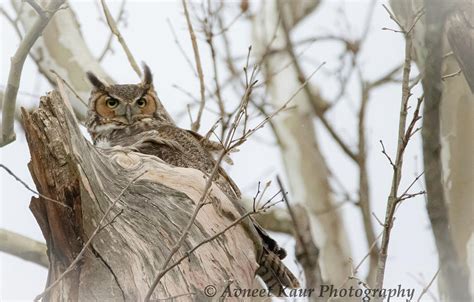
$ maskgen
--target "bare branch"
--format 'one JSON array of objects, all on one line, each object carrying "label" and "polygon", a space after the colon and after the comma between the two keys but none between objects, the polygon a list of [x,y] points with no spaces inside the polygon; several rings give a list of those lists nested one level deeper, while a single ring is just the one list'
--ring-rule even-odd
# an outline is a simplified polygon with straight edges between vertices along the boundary
[{"label": "bare branch", "polygon": [[200,210],[205,204],[205,202],[210,192],[211,187],[214,179],[218,172],[219,166],[223,159],[226,154],[225,150],[223,150],[212,171],[206,183],[203,193],[194,210],[193,214],[184,230],[181,233],[179,238],[175,244],[171,247],[170,252],[166,259],[164,261],[156,277],[151,285],[149,290],[146,295],[144,301],[146,302],[150,301],[151,296],[153,293],[156,287],[164,275],[169,271],[168,266],[174,256],[181,246],[193,225]]},{"label": "bare branch", "polygon": [[[105,57],[110,50],[111,53],[112,49],[111,46],[114,34],[115,33],[111,32],[107,41],[102,52],[101,53],[98,58],[98,61],[101,62]],[[125,9],[126,0],[122,0],[121,6],[120,7],[119,12],[117,16],[116,21],[117,27],[122,20],[124,15]]]},{"label": "bare branch", "polygon": [[396,167],[391,158],[387,153],[385,149],[385,147],[382,140],[378,141],[380,142],[382,148],[382,152],[388,160],[393,169],[397,168]]},{"label": "bare branch", "polygon": [[[248,212],[232,222],[230,225],[226,226],[223,230],[204,240],[200,242],[184,253],[185,254],[171,264],[166,266],[166,268],[162,269],[159,273],[157,277],[158,281],[169,271],[178,265],[200,247],[207,243],[211,242],[222,235],[230,229],[239,224],[245,219],[251,216],[264,211],[263,209],[255,212]],[[147,294],[144,302],[150,301]]]},{"label": "bare branch", "polygon": [[309,218],[303,206],[297,208],[297,213],[295,213],[288,200],[287,195],[280,178],[277,175],[277,181],[282,193],[284,201],[294,226],[294,233],[296,240],[296,256],[301,265],[305,268],[304,270],[306,278],[306,286],[309,288],[315,288],[324,284],[321,269],[319,263],[319,257],[320,251],[314,242],[312,236]]},{"label": "bare branch", "polygon": [[26,189],[35,194],[46,200],[54,203],[55,204],[59,205],[68,209],[71,210],[71,208],[65,204],[61,202],[54,199],[48,197],[36,191],[27,185],[26,182],[25,182],[17,176],[7,167],[2,164],[0,164],[0,168],[4,169],[7,173],[11,175],[17,181],[23,185]]},{"label": "bare branch", "polygon": [[[296,96],[308,83],[311,78],[316,74],[316,72],[320,70],[320,68],[326,64],[326,62],[323,62],[312,72],[300,86],[289,98],[281,107],[269,115],[263,120],[255,127],[252,129],[248,129],[250,130],[244,135],[244,139],[246,139],[255,132],[261,128],[275,116],[281,112],[282,111],[286,109],[289,104]],[[235,147],[239,146],[237,144]]]},{"label": "bare branch", "polygon": [[[220,113],[221,131],[221,138],[223,138],[228,124],[226,121],[227,116],[225,107],[221,92],[221,86],[219,81],[218,64],[216,56],[216,52],[214,40],[213,25],[210,21],[204,22],[204,31],[206,38],[206,42],[208,43],[211,54],[212,64],[214,76],[214,80],[215,92]],[[210,10],[210,3],[209,1],[208,14],[205,20],[210,20],[213,16]]]},{"label": "bare branch", "polygon": [[357,65],[356,67],[360,78],[361,92],[361,102],[358,117],[358,158],[357,163],[359,167],[359,208],[361,211],[363,221],[364,229],[366,235],[367,245],[369,245],[375,242],[375,246],[370,249],[370,257],[369,270],[367,280],[372,284],[375,277],[379,251],[377,246],[374,228],[372,224],[370,197],[369,178],[367,168],[366,134],[365,129],[366,113],[369,100],[371,87],[363,80],[362,73]]},{"label": "bare branch", "polygon": [[182,55],[185,59],[190,69],[194,74],[197,78],[198,76],[196,72],[190,59],[186,53],[182,45],[179,41],[178,37],[174,28],[170,20],[171,19],[167,19],[167,23],[173,36],[174,41],[180,51]]},{"label": "bare branch", "polygon": [[22,71],[25,60],[32,47],[54,14],[64,2],[66,0],[51,0],[45,10],[45,17],[38,16],[32,28],[27,32],[11,60],[9,75],[3,103],[2,120],[2,136],[0,139],[0,147],[8,144],[12,142],[16,139],[16,135],[14,131],[14,120],[16,104],[16,100]]},{"label": "bare branch", "polygon": [[415,177],[415,178],[412,182],[407,188],[401,196],[402,197],[404,197],[412,187],[421,177],[422,176],[424,175],[424,170],[422,173]]},{"label": "bare branch", "polygon": [[51,71],[52,73],[65,84],[76,97],[87,109],[88,107],[88,105],[74,89],[68,82],[59,75],[56,71],[52,70]]},{"label": "bare branch", "polygon": [[384,232],[380,232],[378,236],[376,238],[372,243],[367,253],[355,267],[354,269],[354,273],[355,275],[358,271],[360,267],[364,262],[372,253],[375,248],[376,250],[378,240],[380,239],[383,233]]},{"label": "bare branch", "polygon": [[103,11],[106,18],[108,24],[112,32],[117,38],[123,49],[126,54],[128,60],[130,64],[138,76],[140,77],[142,76],[142,72],[139,67],[125,41],[119,30],[116,22],[112,16],[108,7],[105,1],[106,0],[100,0],[102,5]]},{"label": "bare branch", "polygon": [[424,287],[417,300],[417,302],[420,302],[422,297],[426,294],[433,283],[434,281],[437,277],[440,271],[440,268],[438,268],[438,269],[426,287]]},{"label": "bare branch", "polygon": [[[382,289],[383,285],[391,231],[395,217],[394,216],[397,206],[400,201],[398,194],[399,185],[401,180],[404,152],[411,137],[413,126],[419,119],[418,112],[416,109],[407,131],[406,130],[408,102],[411,95],[410,82],[411,60],[412,47],[413,43],[412,30],[406,31],[388,8],[384,6],[390,16],[402,29],[406,39],[405,50],[405,58],[403,68],[402,93],[399,124],[398,134],[397,151],[396,157],[394,163],[386,153],[382,142],[383,153],[387,156],[393,168],[392,183],[388,198],[385,217],[385,221],[383,229],[383,235],[379,255],[375,285],[375,289]],[[415,24],[417,20],[417,14],[413,18]],[[420,98],[417,105],[418,110],[421,102]]]},{"label": "bare branch", "polygon": [[44,10],[41,7],[36,1],[32,0],[23,0],[26,2],[35,10],[38,15],[39,16],[44,19],[47,17]]},{"label": "bare branch", "polygon": [[44,267],[47,268],[49,267],[49,261],[47,255],[47,248],[45,244],[41,242],[37,241],[16,233],[0,228],[0,251],[23,259],[24,260],[32,262]]},{"label": "bare branch", "polygon": [[393,31],[405,33],[405,30],[401,23],[400,23],[396,17],[391,11],[384,3],[383,5],[383,7],[389,15],[392,20],[397,24],[402,31],[398,31],[394,30]]},{"label": "bare branch", "polygon": [[193,49],[196,67],[197,73],[199,78],[200,88],[200,94],[201,98],[200,106],[198,112],[197,118],[192,125],[192,130],[197,132],[200,127],[200,123],[206,100],[205,99],[205,90],[204,77],[202,69],[200,56],[195,34],[189,14],[187,5],[186,0],[182,0],[182,4],[184,9],[184,12]]},{"label": "bare branch", "polygon": [[23,40],[23,35],[18,25],[17,21],[12,18],[1,6],[0,9],[0,13],[4,15],[4,16],[12,26],[16,32],[21,41],[22,38]]},{"label": "bare branch", "polygon": [[279,208],[275,208],[271,210],[261,214],[254,217],[258,224],[259,224],[265,229],[274,232],[278,232],[287,234],[293,237],[294,231],[291,219],[288,214],[284,209]]},{"label": "bare branch", "polygon": [[382,76],[378,79],[367,84],[367,89],[371,90],[369,89],[377,88],[382,85],[390,82],[394,80],[395,79],[393,77],[402,69],[403,65],[404,64],[401,64],[396,66],[393,69],[389,70],[386,74]]}]

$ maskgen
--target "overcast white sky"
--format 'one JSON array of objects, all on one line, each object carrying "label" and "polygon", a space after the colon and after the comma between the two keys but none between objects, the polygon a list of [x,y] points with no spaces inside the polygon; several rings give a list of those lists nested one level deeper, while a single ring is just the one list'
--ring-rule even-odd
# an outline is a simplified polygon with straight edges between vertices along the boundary
[{"label": "overcast white sky", "polygon": [[[193,57],[179,1],[129,1],[126,6],[127,27],[122,29],[122,33],[138,61],[146,61],[155,74],[155,82],[160,98],[175,118],[184,111],[189,99],[172,85],[178,85],[198,95],[198,83],[178,49],[166,21],[171,21],[186,51]],[[425,285],[438,269],[437,257],[423,197],[410,199],[399,208],[392,234],[386,277],[386,287],[394,287],[400,284],[406,288],[415,288],[417,297],[423,287],[414,279],[421,279]],[[401,90],[399,85],[393,84],[373,92],[367,118],[367,136],[372,206],[376,215],[383,220],[391,178],[391,168],[380,151],[379,140],[383,140],[388,152],[395,153]],[[246,194],[253,194],[258,180],[271,180],[277,174],[284,175],[282,162],[270,131],[266,128],[241,148],[240,152],[233,156],[234,165],[229,172]],[[381,31],[381,27],[395,27],[381,6],[382,2],[377,4],[369,36],[361,58],[364,76],[371,80],[403,61],[403,40],[400,35],[387,31]],[[47,275],[46,269],[0,252],[0,301],[17,301],[30,300],[44,288]],[[342,29],[339,7],[344,3],[345,13],[351,25],[350,30],[344,33],[355,38],[362,30],[369,2],[361,0],[345,1],[325,0],[315,14],[298,27],[294,39],[309,37],[318,33],[340,33]],[[31,194],[4,172],[0,172],[0,227],[43,241],[42,233],[28,208]],[[95,2],[74,0],[71,5],[77,13],[85,39],[94,53],[99,55],[109,34],[109,29],[98,19],[99,13]],[[330,167],[355,196],[358,179],[355,166],[340,151],[325,131],[317,125],[320,146]],[[321,88],[323,95],[334,96],[334,83],[329,80],[327,74],[337,63],[338,45],[324,43],[312,45],[306,52],[305,67],[307,71],[314,69],[321,61],[327,61],[325,71],[318,73],[311,82]],[[356,143],[356,116],[359,100],[359,94],[355,85],[351,85],[346,98],[329,113],[328,117],[337,129],[353,147]],[[0,162],[6,165],[29,184],[34,186],[27,168],[29,154],[23,132],[17,131],[17,141],[0,150]],[[24,68],[20,90],[19,101],[21,105],[37,104],[38,97],[50,89],[49,85],[38,73],[35,64],[28,58]],[[350,205],[341,208],[351,243],[353,259],[357,263],[367,252],[359,210]],[[103,63],[104,67],[115,80],[122,83],[137,82],[137,77],[130,67],[118,43],[114,43],[115,54],[107,56]],[[0,89],[4,89],[9,69],[9,59],[14,53],[19,41],[15,33],[5,19],[1,17],[1,76]],[[402,188],[412,181],[415,173],[421,171],[420,141],[417,135],[407,150]],[[232,49],[238,54],[244,55],[251,42],[251,31],[247,22],[239,21],[232,29]],[[212,78],[209,60],[204,60],[204,72],[207,80]],[[208,113],[205,117],[203,130],[213,123],[216,117]],[[279,236],[280,241],[291,249],[293,242],[284,236]],[[120,5],[120,1],[109,1],[114,15]],[[182,127],[190,127],[185,114],[178,121]],[[208,51],[203,43],[202,48],[202,58],[209,58]],[[4,8],[11,12],[9,1],[1,1]],[[382,228],[377,225],[377,234]],[[430,301],[428,296],[422,301]]]}]

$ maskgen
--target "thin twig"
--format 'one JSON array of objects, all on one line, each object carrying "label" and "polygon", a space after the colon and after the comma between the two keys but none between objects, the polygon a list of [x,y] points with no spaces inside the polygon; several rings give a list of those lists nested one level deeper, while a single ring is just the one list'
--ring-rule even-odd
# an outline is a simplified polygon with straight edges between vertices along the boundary
[{"label": "thin twig", "polygon": [[72,210],[72,208],[65,204],[59,201],[46,196],[36,191],[30,187],[20,178],[13,173],[9,168],[2,164],[0,164],[0,168],[4,169],[7,173],[11,175],[15,180],[23,185],[26,189],[42,198],[55,204],[59,205],[68,209],[68,210]]},{"label": "thin twig", "polygon": [[[107,41],[102,51],[97,60],[100,62],[103,60],[109,51],[111,52],[113,51],[111,45],[112,47],[112,42],[114,34],[115,33],[111,32]],[[116,21],[117,27],[120,22],[121,22],[124,15],[125,9],[126,0],[122,0],[121,6],[120,7],[119,12],[117,16]]]},{"label": "thin twig", "polygon": [[393,78],[403,67],[403,63],[401,64],[396,66],[378,79],[371,82],[367,84],[367,89],[371,90],[369,89],[377,88],[382,85],[390,82],[394,80]]},{"label": "thin twig", "polygon": [[405,200],[413,198],[420,195],[425,195],[426,193],[426,191],[425,190],[414,193],[406,193],[406,194],[402,196],[397,199],[397,203],[399,203]]},{"label": "thin twig", "polygon": [[286,109],[291,101],[293,100],[300,91],[304,89],[304,87],[308,84],[310,80],[320,69],[320,68],[326,64],[326,62],[323,62],[312,72],[300,86],[289,98],[281,107],[263,119],[257,126],[252,129],[249,129],[245,135],[244,134],[244,139],[246,139],[252,134],[256,131],[263,127],[267,122],[282,111]]},{"label": "thin twig", "polygon": [[[367,245],[371,244],[376,241],[374,228],[372,224],[371,213],[369,178],[368,174],[367,165],[366,136],[365,129],[366,116],[371,90],[374,87],[370,87],[363,78],[359,66],[356,67],[360,79],[361,93],[360,107],[358,117],[358,160],[357,162],[359,170],[359,208],[361,212],[364,228],[366,235]],[[372,283],[376,270],[379,250],[376,243],[374,247],[370,249],[370,257],[368,277],[367,279]],[[386,76],[390,78],[390,73]]]},{"label": "thin twig", "polygon": [[426,294],[433,283],[434,281],[437,277],[440,271],[440,268],[438,268],[438,269],[426,287],[424,287],[417,300],[417,302],[420,302],[422,297]]},{"label": "thin twig", "polygon": [[123,49],[131,66],[139,77],[143,76],[142,75],[142,72],[139,67],[130,50],[126,42],[120,32],[116,23],[116,22],[112,16],[108,7],[105,0],[100,0],[102,5],[103,11],[106,18],[108,24],[112,32],[117,38]]},{"label": "thin twig", "polygon": [[[324,115],[324,112],[327,107],[320,99],[318,102],[318,98],[309,86],[305,84],[302,88],[303,88],[311,104],[314,105],[314,110],[316,114],[319,118],[322,123],[337,143],[341,148],[349,157],[355,161],[357,161],[357,156],[342,139]],[[300,83],[304,83],[305,76],[294,51],[294,47],[291,40],[289,29],[289,25],[286,23],[285,18],[281,18],[281,22],[283,30],[284,35],[286,40],[286,49],[288,53],[292,59],[294,68],[296,72],[297,78]]]},{"label": "thin twig", "polygon": [[[404,153],[409,142],[414,123],[419,119],[418,111],[421,101],[419,100],[412,120],[407,130],[406,130],[408,103],[411,94],[410,83],[411,57],[413,41],[412,32],[404,29],[388,8],[384,5],[391,18],[400,26],[404,33],[406,42],[405,47],[405,57],[403,69],[402,92],[399,125],[397,148],[397,153],[394,162],[384,153],[391,162],[393,168],[392,183],[387,203],[383,233],[377,268],[375,284],[375,289],[382,289],[383,285],[391,231],[395,217],[394,216],[397,206],[400,201],[397,195],[401,179]],[[414,16],[414,20],[417,21],[416,16]],[[384,151],[382,142],[381,143]]]},{"label": "thin twig", "polygon": [[193,72],[196,77],[198,77],[198,76],[189,57],[186,53],[182,45],[179,41],[178,37],[174,28],[169,18],[166,19],[168,20],[166,20],[171,32],[175,43],[180,51],[182,55],[185,59],[192,72]]},{"label": "thin twig", "polygon": [[358,271],[358,270],[360,267],[364,262],[372,253],[373,250],[377,247],[377,243],[378,241],[381,237],[383,233],[383,231],[379,233],[379,234],[376,238],[372,243],[367,253],[355,267],[354,269],[354,273],[355,275]]},{"label": "thin twig", "polygon": [[215,36],[218,36],[224,33],[229,30],[232,26],[232,25],[245,13],[241,11],[238,15],[237,15],[226,25],[221,27],[220,31],[219,31],[213,35]]},{"label": "thin twig", "polygon": [[389,15],[390,17],[402,30],[402,31],[400,32],[405,33],[404,27],[402,25],[398,20],[396,17],[391,11],[385,4],[382,4],[383,7]]},{"label": "thin twig", "polygon": [[179,238],[175,244],[171,247],[170,252],[164,261],[160,268],[160,270],[151,285],[145,297],[144,301],[149,302],[152,295],[156,287],[162,278],[166,273],[169,269],[168,265],[174,256],[181,246],[188,234],[196,219],[197,215],[202,207],[203,207],[208,195],[214,179],[217,174],[219,170],[220,164],[226,154],[225,150],[223,150],[207,180],[206,184],[200,199],[196,205],[196,207],[188,223],[184,229],[181,233]]},{"label": "thin twig", "polygon": [[88,105],[82,98],[74,89],[68,82],[59,75],[56,71],[52,70],[49,70],[64,83],[76,97],[87,109]]},{"label": "thin twig", "polygon": [[402,197],[404,197],[415,183],[422,177],[420,176],[423,176],[425,172],[423,171],[422,173],[415,177],[415,178],[412,182],[407,188],[401,196]]},{"label": "thin twig", "polygon": [[189,14],[187,5],[186,0],[182,0],[182,4],[184,9],[184,12],[193,49],[196,68],[199,79],[200,87],[200,91],[201,101],[196,120],[194,122],[192,125],[192,130],[197,132],[200,127],[200,123],[202,115],[205,105],[205,90],[204,77],[201,62],[198,45],[197,44],[196,38],[192,24]]},{"label": "thin twig", "polygon": [[[214,42],[213,24],[209,22],[205,22],[203,28],[204,26],[204,30],[206,37],[206,42],[208,43],[211,54],[212,64],[214,76],[214,82],[216,98],[220,113],[221,129],[221,138],[223,138],[225,134],[227,126],[226,120],[226,116],[227,116],[224,103],[221,92],[221,86],[219,80],[218,65],[216,57],[216,52]],[[212,14],[209,7],[209,10],[206,20],[212,19]]]},{"label": "thin twig", "polygon": [[12,26],[16,32],[20,40],[21,40],[23,39],[23,35],[19,27],[17,22],[1,7],[0,8],[0,13],[4,15],[4,16]]},{"label": "thin twig", "polygon": [[382,149],[381,153],[382,152],[388,160],[393,169],[396,169],[396,167],[391,158],[386,151],[385,147],[382,140],[379,140],[380,145],[381,144]]},{"label": "thin twig", "polygon": [[277,175],[276,179],[282,193],[285,204],[292,220],[293,226],[294,224],[295,236],[296,238],[303,250],[305,255],[308,256],[310,255],[306,247],[306,245],[300,230],[298,226],[297,219],[293,210],[289,202],[287,197],[287,193],[279,176]]},{"label": "thin twig", "polygon": [[[179,258],[171,264],[166,266],[166,268],[162,269],[156,277],[158,281],[168,272],[172,269],[178,265],[187,258],[201,246],[214,240],[219,237],[225,233],[230,229],[242,222],[246,218],[264,211],[262,210],[258,210],[255,212],[248,212],[232,222],[232,223],[219,232],[210,237],[207,238],[197,244],[190,249],[185,252],[184,255]],[[144,302],[150,301],[148,295],[147,295]]]}]

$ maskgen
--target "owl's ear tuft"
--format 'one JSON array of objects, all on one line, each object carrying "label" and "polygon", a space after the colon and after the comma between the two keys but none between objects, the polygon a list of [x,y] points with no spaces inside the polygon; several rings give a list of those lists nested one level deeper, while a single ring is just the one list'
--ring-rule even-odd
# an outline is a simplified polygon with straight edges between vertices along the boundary
[{"label": "owl's ear tuft", "polygon": [[88,79],[92,85],[96,88],[100,90],[104,90],[106,86],[97,76],[92,73],[93,72],[88,71],[86,74]]},{"label": "owl's ear tuft", "polygon": [[143,64],[143,79],[142,83],[144,87],[149,88],[151,88],[153,85],[153,77],[149,67],[144,63]]}]

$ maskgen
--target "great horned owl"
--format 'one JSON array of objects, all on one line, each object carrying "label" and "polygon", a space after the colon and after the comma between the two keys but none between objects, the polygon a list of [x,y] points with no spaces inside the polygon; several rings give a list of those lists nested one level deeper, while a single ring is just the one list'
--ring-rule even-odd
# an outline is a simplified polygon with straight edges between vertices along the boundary
[{"label": "great horned owl", "polygon": [[[88,71],[87,76],[94,87],[90,97],[86,125],[95,145],[102,147],[131,147],[141,153],[157,156],[165,162],[174,166],[197,169],[206,174],[210,174],[216,163],[211,153],[221,150],[221,145],[211,141],[195,132],[176,127],[158,98],[152,83],[152,75],[148,66],[144,65],[144,77],[140,84],[108,85],[100,80],[93,74]],[[299,287],[298,281],[280,260],[286,256],[286,252],[251,218],[245,221],[247,231],[256,245],[260,255],[258,273],[273,293],[280,294],[282,287]],[[240,213],[244,215],[245,211],[239,202],[240,192],[236,185],[220,166],[215,181],[218,186],[236,206]]]}]

